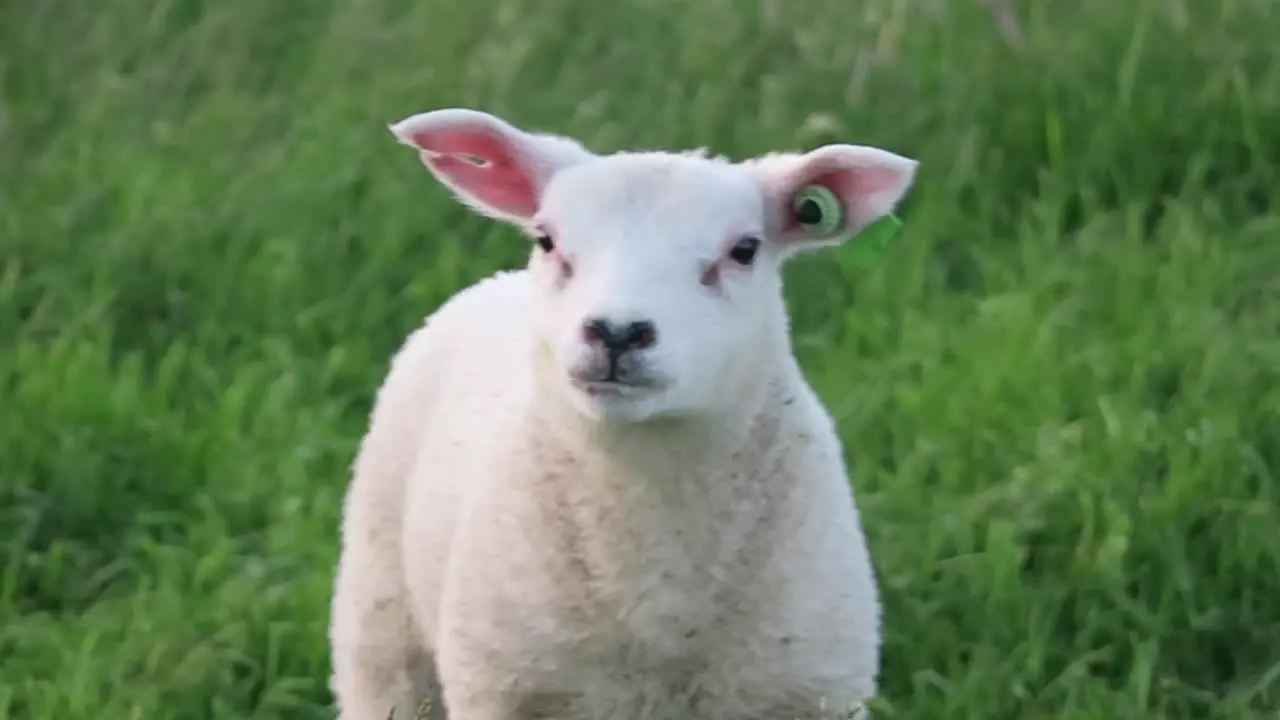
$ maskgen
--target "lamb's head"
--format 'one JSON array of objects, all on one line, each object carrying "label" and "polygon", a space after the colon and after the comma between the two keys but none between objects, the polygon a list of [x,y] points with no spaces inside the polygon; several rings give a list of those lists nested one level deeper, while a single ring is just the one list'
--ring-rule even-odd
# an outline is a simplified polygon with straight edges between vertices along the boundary
[{"label": "lamb's head", "polygon": [[551,384],[589,417],[624,422],[721,410],[744,397],[744,383],[762,383],[761,369],[789,349],[779,267],[794,251],[838,243],[890,212],[911,186],[917,162],[874,147],[836,144],[801,153],[774,154],[738,163],[694,153],[636,152],[597,155],[571,139],[523,131],[492,115],[467,109],[443,109],[410,116],[390,128],[400,141],[417,149],[431,173],[476,212],[521,226],[533,241],[529,267],[537,290],[530,309],[539,345],[538,368],[549,373]]}]

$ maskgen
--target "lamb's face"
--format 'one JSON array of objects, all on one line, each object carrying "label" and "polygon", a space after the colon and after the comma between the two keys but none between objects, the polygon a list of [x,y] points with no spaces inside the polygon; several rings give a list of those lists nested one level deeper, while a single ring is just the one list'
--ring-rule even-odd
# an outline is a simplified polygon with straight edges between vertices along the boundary
[{"label": "lamb's face", "polygon": [[529,267],[536,277],[538,338],[554,359],[558,384],[574,404],[589,415],[603,419],[639,420],[659,415],[692,413],[724,406],[735,391],[734,380],[745,377],[739,365],[759,360],[764,343],[783,340],[778,327],[782,304],[778,279],[779,248],[768,240],[762,189],[738,166],[705,158],[654,153],[603,157],[565,170],[549,183],[531,227],[536,243]]},{"label": "lamb's face", "polygon": [[527,133],[489,114],[464,109],[445,109],[413,115],[390,128],[400,141],[415,148],[434,176],[477,212],[518,224],[536,243],[529,266],[538,287],[532,313],[540,351],[553,362],[536,364],[552,374],[551,385],[589,416],[615,421],[638,421],[661,415],[699,413],[729,406],[747,383],[763,383],[761,358],[787,352],[778,270],[781,260],[797,250],[839,243],[892,210],[912,183],[917,162],[874,147],[836,144],[801,153],[768,155],[738,164],[689,154],[641,153],[599,156],[568,138]]}]

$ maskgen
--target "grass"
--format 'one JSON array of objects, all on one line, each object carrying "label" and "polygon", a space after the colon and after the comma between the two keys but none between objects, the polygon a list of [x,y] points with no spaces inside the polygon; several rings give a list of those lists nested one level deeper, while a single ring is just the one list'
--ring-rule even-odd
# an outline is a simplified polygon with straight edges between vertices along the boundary
[{"label": "grass", "polygon": [[1273,198],[1280,185],[1280,19],[1268,0],[1021,3],[1022,43],[1011,43],[984,3],[934,0],[672,0],[447,2],[443,0],[117,0],[0,2],[0,659],[0,720],[332,718],[325,631],[345,475],[387,360],[408,331],[449,294],[495,270],[521,263],[527,246],[509,229],[467,213],[388,134],[386,124],[431,106],[479,106],[524,126],[574,134],[596,149],[704,145],[738,156],[840,140],[881,145],[923,161],[900,241],[869,270],[838,251],[797,260],[787,271],[797,353],[840,422],[888,607],[880,718],[1248,720],[1280,714],[1280,212]]}]

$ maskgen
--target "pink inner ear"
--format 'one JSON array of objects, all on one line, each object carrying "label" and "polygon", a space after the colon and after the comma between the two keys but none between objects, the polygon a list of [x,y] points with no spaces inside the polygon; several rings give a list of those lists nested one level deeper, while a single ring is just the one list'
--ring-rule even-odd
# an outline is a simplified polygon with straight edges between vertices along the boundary
[{"label": "pink inner ear", "polygon": [[[792,193],[807,185],[822,185],[832,190],[843,202],[847,211],[855,220],[867,213],[865,202],[867,198],[892,188],[898,179],[894,169],[876,166],[855,166],[821,173],[795,186]],[[788,206],[784,230],[791,231],[798,229],[799,224]],[[791,195],[786,200],[791,203]]]},{"label": "pink inner ear", "polygon": [[[458,187],[482,202],[504,213],[521,217],[529,217],[537,212],[538,194],[532,179],[508,144],[486,132],[476,130],[454,131],[424,131],[412,135],[412,141],[426,153],[426,161],[437,171]],[[483,159],[488,165],[480,166],[459,156],[470,155]]]}]

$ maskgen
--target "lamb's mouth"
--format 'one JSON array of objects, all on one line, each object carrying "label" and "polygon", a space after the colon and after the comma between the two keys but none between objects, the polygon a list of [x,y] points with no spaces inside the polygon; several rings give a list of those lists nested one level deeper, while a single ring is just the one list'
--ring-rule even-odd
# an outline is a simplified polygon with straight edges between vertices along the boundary
[{"label": "lamb's mouth", "polygon": [[575,388],[590,396],[600,398],[627,398],[639,396],[657,390],[656,386],[650,383],[644,382],[614,379],[605,379],[591,380],[572,378],[572,383]]}]

